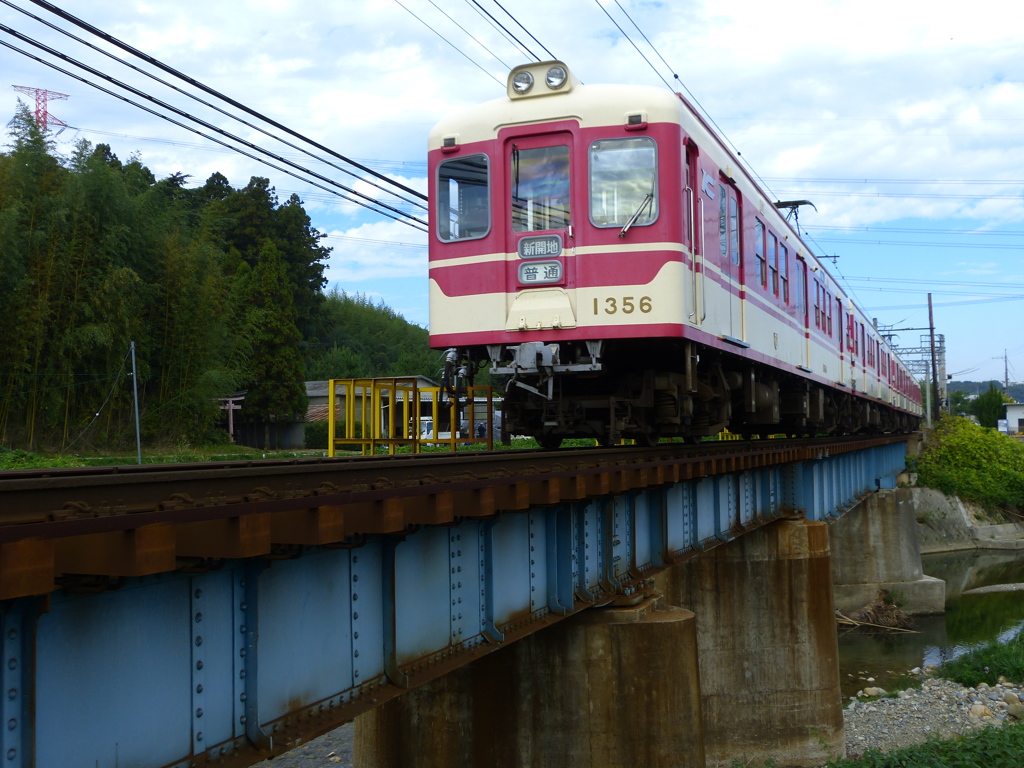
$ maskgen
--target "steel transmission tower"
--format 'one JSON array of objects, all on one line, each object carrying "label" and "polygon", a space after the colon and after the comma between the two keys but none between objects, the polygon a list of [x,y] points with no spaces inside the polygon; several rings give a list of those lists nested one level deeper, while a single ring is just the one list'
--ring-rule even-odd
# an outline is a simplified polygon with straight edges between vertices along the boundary
[{"label": "steel transmission tower", "polygon": [[15,90],[33,97],[35,101],[35,109],[34,114],[36,123],[40,130],[44,132],[48,131],[51,125],[63,128],[69,127],[67,123],[49,113],[47,105],[50,100],[68,99],[68,95],[43,89],[14,85]]}]

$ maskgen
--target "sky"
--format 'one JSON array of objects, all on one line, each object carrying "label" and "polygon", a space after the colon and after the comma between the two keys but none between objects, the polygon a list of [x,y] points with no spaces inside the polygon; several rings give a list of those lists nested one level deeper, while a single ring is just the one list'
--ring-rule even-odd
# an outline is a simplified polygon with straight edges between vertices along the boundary
[{"label": "sky", "polygon": [[[936,332],[945,336],[947,370],[957,380],[1024,380],[1024,2],[987,0],[970,7],[944,0],[795,0],[781,5],[750,0],[545,0],[339,0],[317,3],[282,0],[63,0],[58,7],[288,127],[413,189],[426,192],[426,140],[431,126],[454,111],[504,96],[507,71],[536,57],[562,59],[584,83],[631,83],[685,89],[777,200],[809,199],[817,209],[802,208],[800,230],[828,268],[872,318],[894,330],[897,345],[916,349],[928,335],[927,293],[932,293]],[[183,172],[196,185],[218,171],[240,188],[254,175],[269,177],[281,200],[296,192],[332,250],[327,272],[330,287],[382,300],[412,322],[427,326],[427,235],[251,160],[9,49],[0,46],[0,113],[10,120],[20,98],[35,106],[14,84],[68,95],[49,102],[49,111],[69,125],[55,137],[58,152],[69,155],[79,140],[108,144],[123,161],[134,154],[160,178]],[[22,14],[20,8],[128,58],[28,0],[0,0],[0,40],[53,63],[58,60],[11,36],[12,29],[223,128],[377,198],[383,193],[178,94]],[[523,42],[522,49],[505,36],[497,22]]]}]

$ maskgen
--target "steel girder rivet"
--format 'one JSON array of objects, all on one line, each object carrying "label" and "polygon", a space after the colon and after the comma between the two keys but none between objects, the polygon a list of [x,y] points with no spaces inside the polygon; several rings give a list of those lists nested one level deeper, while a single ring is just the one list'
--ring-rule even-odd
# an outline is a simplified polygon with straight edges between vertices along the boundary
[{"label": "steel girder rivet", "polygon": [[17,631],[15,628],[11,628],[8,633],[8,639],[13,640],[17,638]]},{"label": "steel girder rivet", "polygon": [[247,697],[246,693],[242,692],[244,693],[240,693],[239,700],[243,702],[246,701]]},{"label": "steel girder rivet", "polygon": [[7,759],[10,760],[14,760],[17,754],[16,749],[12,748],[8,750],[7,755]]},{"label": "steel girder rivet", "polygon": [[198,670],[202,670],[204,665],[204,663],[201,659],[196,662],[196,669]]},{"label": "steel girder rivet", "polygon": [[200,598],[202,595],[202,590],[200,589],[196,589],[194,593],[195,598]]},{"label": "steel girder rivet", "polygon": [[355,556],[355,554],[352,558],[352,563],[357,563],[358,561],[358,556]]},{"label": "steel girder rivet", "polygon": [[8,690],[8,698],[13,701],[17,696],[17,690],[16,688],[12,688]]},{"label": "steel girder rivet", "polygon": [[353,638],[356,639],[360,638],[359,637],[359,633],[358,632],[354,632],[353,634]]},{"label": "steel girder rivet", "polygon": [[196,691],[197,695],[202,693],[204,689],[202,684],[198,684],[196,687]]},{"label": "steel girder rivet", "polygon": [[246,625],[240,625],[239,631],[241,632],[239,633],[245,634],[246,630]]},{"label": "steel girder rivet", "polygon": [[359,677],[360,675],[359,670],[354,670],[354,677]]},{"label": "steel girder rivet", "polygon": [[201,636],[196,636],[195,640],[195,644],[196,646],[200,646],[203,644],[203,640]]},{"label": "steel girder rivet", "polygon": [[195,622],[198,623],[202,621],[202,613],[198,611],[195,615]]},{"label": "steel girder rivet", "polygon": [[240,605],[240,610],[244,610],[243,611],[247,610],[247,603],[245,602],[241,602]]},{"label": "steel girder rivet", "polygon": [[203,739],[203,733],[201,732],[197,732],[196,737],[196,741],[200,743]]},{"label": "steel girder rivet", "polygon": [[246,675],[246,669],[245,671],[244,669],[239,671],[239,677],[240,679],[244,679]]},{"label": "steel girder rivet", "polygon": [[8,666],[10,670],[15,670],[17,667],[17,663],[18,665],[17,659],[13,658],[11,658],[8,662]]},{"label": "steel girder rivet", "polygon": [[352,580],[353,582],[357,582],[358,580],[358,574],[353,574],[352,576]]},{"label": "steel girder rivet", "polygon": [[360,655],[358,650],[355,650],[353,654],[354,656],[354,657],[358,658],[359,656]]},{"label": "steel girder rivet", "polygon": [[12,731],[16,729],[17,725],[17,721],[15,718],[11,718],[8,722],[8,729]]},{"label": "steel girder rivet", "polygon": [[357,620],[359,618],[359,614],[356,612],[354,612],[353,615],[353,620]]},{"label": "steel girder rivet", "polygon": [[240,716],[239,720],[240,724],[244,725],[247,721],[247,717],[243,715],[244,716]]},{"label": "steel girder rivet", "polygon": [[196,712],[196,716],[197,718],[201,718],[203,716],[203,712],[202,708],[197,708]]},{"label": "steel girder rivet", "polygon": [[243,657],[246,655],[246,650],[245,648],[241,648],[239,652],[240,656]]}]

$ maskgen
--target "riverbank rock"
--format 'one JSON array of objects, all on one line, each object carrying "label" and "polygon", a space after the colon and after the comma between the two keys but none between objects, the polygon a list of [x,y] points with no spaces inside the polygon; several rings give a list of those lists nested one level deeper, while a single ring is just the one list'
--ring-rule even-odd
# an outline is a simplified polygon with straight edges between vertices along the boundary
[{"label": "riverbank rock", "polygon": [[968,688],[942,678],[929,678],[924,680],[920,689],[908,689],[891,698],[883,698],[868,703],[858,702],[855,698],[844,711],[844,723],[848,757],[858,757],[870,748],[885,752],[922,743],[931,738],[950,738],[988,727],[999,727],[1005,722],[1024,718],[1024,706],[1020,703],[1024,687],[1010,682],[989,686],[982,684],[975,688]]}]

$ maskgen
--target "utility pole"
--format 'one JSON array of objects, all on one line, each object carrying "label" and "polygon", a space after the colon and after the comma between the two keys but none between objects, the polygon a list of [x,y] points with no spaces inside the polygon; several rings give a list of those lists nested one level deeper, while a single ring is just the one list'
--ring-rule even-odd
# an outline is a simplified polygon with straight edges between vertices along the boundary
[{"label": "utility pole", "polygon": [[1009,383],[1008,370],[1008,361],[1007,352],[1004,347],[1004,394],[1008,394]]},{"label": "utility pole", "polygon": [[131,340],[130,347],[132,370],[133,391],[135,426],[137,447],[137,464],[142,465],[140,422],[139,416],[138,393],[137,378],[136,357],[135,342]]},{"label": "utility pole", "polygon": [[931,403],[930,408],[937,419],[939,407],[938,372],[936,357],[935,334],[932,299],[932,294],[928,292],[929,327],[930,337],[931,369],[931,380],[930,385],[932,392]]}]

